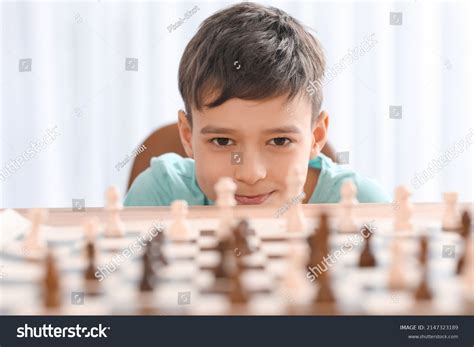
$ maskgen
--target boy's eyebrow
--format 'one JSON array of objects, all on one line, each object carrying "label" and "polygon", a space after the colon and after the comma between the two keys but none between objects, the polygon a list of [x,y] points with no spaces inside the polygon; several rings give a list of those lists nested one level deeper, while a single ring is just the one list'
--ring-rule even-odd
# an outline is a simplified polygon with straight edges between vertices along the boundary
[{"label": "boy's eyebrow", "polygon": [[205,126],[207,127],[203,127],[200,132],[202,134],[214,134],[212,133],[227,134],[233,133],[236,132],[232,129],[228,128],[217,127],[211,126]]},{"label": "boy's eyebrow", "polygon": [[[301,132],[299,128],[293,125],[288,125],[290,126],[284,126],[275,128],[267,129],[263,131],[264,134],[283,133],[299,133]],[[200,133],[203,134],[216,134],[214,133],[223,134],[230,134],[235,132],[235,130],[228,128],[216,127],[210,126],[206,126],[201,129]]]},{"label": "boy's eyebrow", "polygon": [[293,125],[287,125],[289,126],[285,126],[268,129],[264,131],[265,134],[282,133],[301,133],[300,129],[297,127]]}]

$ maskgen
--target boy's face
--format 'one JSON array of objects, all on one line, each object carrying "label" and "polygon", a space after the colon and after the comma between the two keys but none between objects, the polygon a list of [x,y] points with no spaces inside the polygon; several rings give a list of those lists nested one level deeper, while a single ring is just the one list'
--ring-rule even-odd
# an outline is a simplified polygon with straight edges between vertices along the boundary
[{"label": "boy's face", "polygon": [[316,157],[325,143],[328,120],[326,113],[322,112],[317,122],[311,126],[311,103],[305,98],[297,97],[288,103],[286,95],[266,100],[251,101],[234,98],[215,108],[204,108],[201,112],[193,110],[193,125],[191,129],[183,111],[179,111],[179,129],[182,142],[188,156],[195,159],[196,176],[200,188],[209,199],[216,201],[214,186],[222,176],[232,177],[237,186],[235,198],[238,204],[265,204],[280,205],[297,196],[287,197],[287,175],[291,167],[298,167],[301,171],[304,179],[298,192],[302,192],[308,169],[308,160]]}]

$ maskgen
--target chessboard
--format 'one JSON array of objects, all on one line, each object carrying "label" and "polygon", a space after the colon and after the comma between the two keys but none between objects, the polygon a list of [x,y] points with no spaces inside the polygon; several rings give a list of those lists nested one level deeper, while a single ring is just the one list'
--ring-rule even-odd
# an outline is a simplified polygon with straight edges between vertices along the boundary
[{"label": "chessboard", "polygon": [[[398,207],[391,204],[356,204],[351,211],[355,230],[342,232],[340,228],[343,209],[339,204],[299,205],[305,224],[301,231],[289,231],[287,213],[276,213],[275,208],[262,206],[237,206],[225,214],[216,206],[190,207],[183,215],[178,207],[124,208],[117,211],[95,208],[75,212],[65,209],[33,210],[4,210],[0,212],[4,236],[1,246],[0,314],[9,315],[352,315],[474,315],[473,240],[471,218],[474,207],[472,203],[457,204],[459,223],[447,230],[442,227],[446,206],[440,203],[414,204],[408,229],[400,230],[393,225]],[[38,245],[42,242],[43,248],[25,247],[27,243]],[[111,223],[120,230],[110,230]],[[228,227],[228,233],[223,232],[223,225]]]}]

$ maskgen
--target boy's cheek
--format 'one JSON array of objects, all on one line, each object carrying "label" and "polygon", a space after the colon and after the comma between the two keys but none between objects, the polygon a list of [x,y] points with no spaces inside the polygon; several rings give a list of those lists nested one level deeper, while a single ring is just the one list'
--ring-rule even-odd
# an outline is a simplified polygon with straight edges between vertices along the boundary
[{"label": "boy's cheek", "polygon": [[219,164],[211,161],[208,165],[196,165],[196,176],[199,186],[206,196],[210,199],[214,201],[216,200],[216,196],[214,188],[220,177],[232,177],[232,175],[221,170],[219,170]]}]

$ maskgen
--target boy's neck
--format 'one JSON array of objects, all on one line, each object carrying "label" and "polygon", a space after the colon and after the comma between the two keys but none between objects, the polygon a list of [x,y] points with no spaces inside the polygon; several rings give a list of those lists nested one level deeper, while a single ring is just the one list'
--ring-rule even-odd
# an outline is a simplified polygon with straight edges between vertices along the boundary
[{"label": "boy's neck", "polygon": [[303,203],[308,203],[313,193],[315,188],[318,181],[320,170],[318,169],[312,168],[308,168],[308,171],[304,187],[305,198],[303,199]]}]

